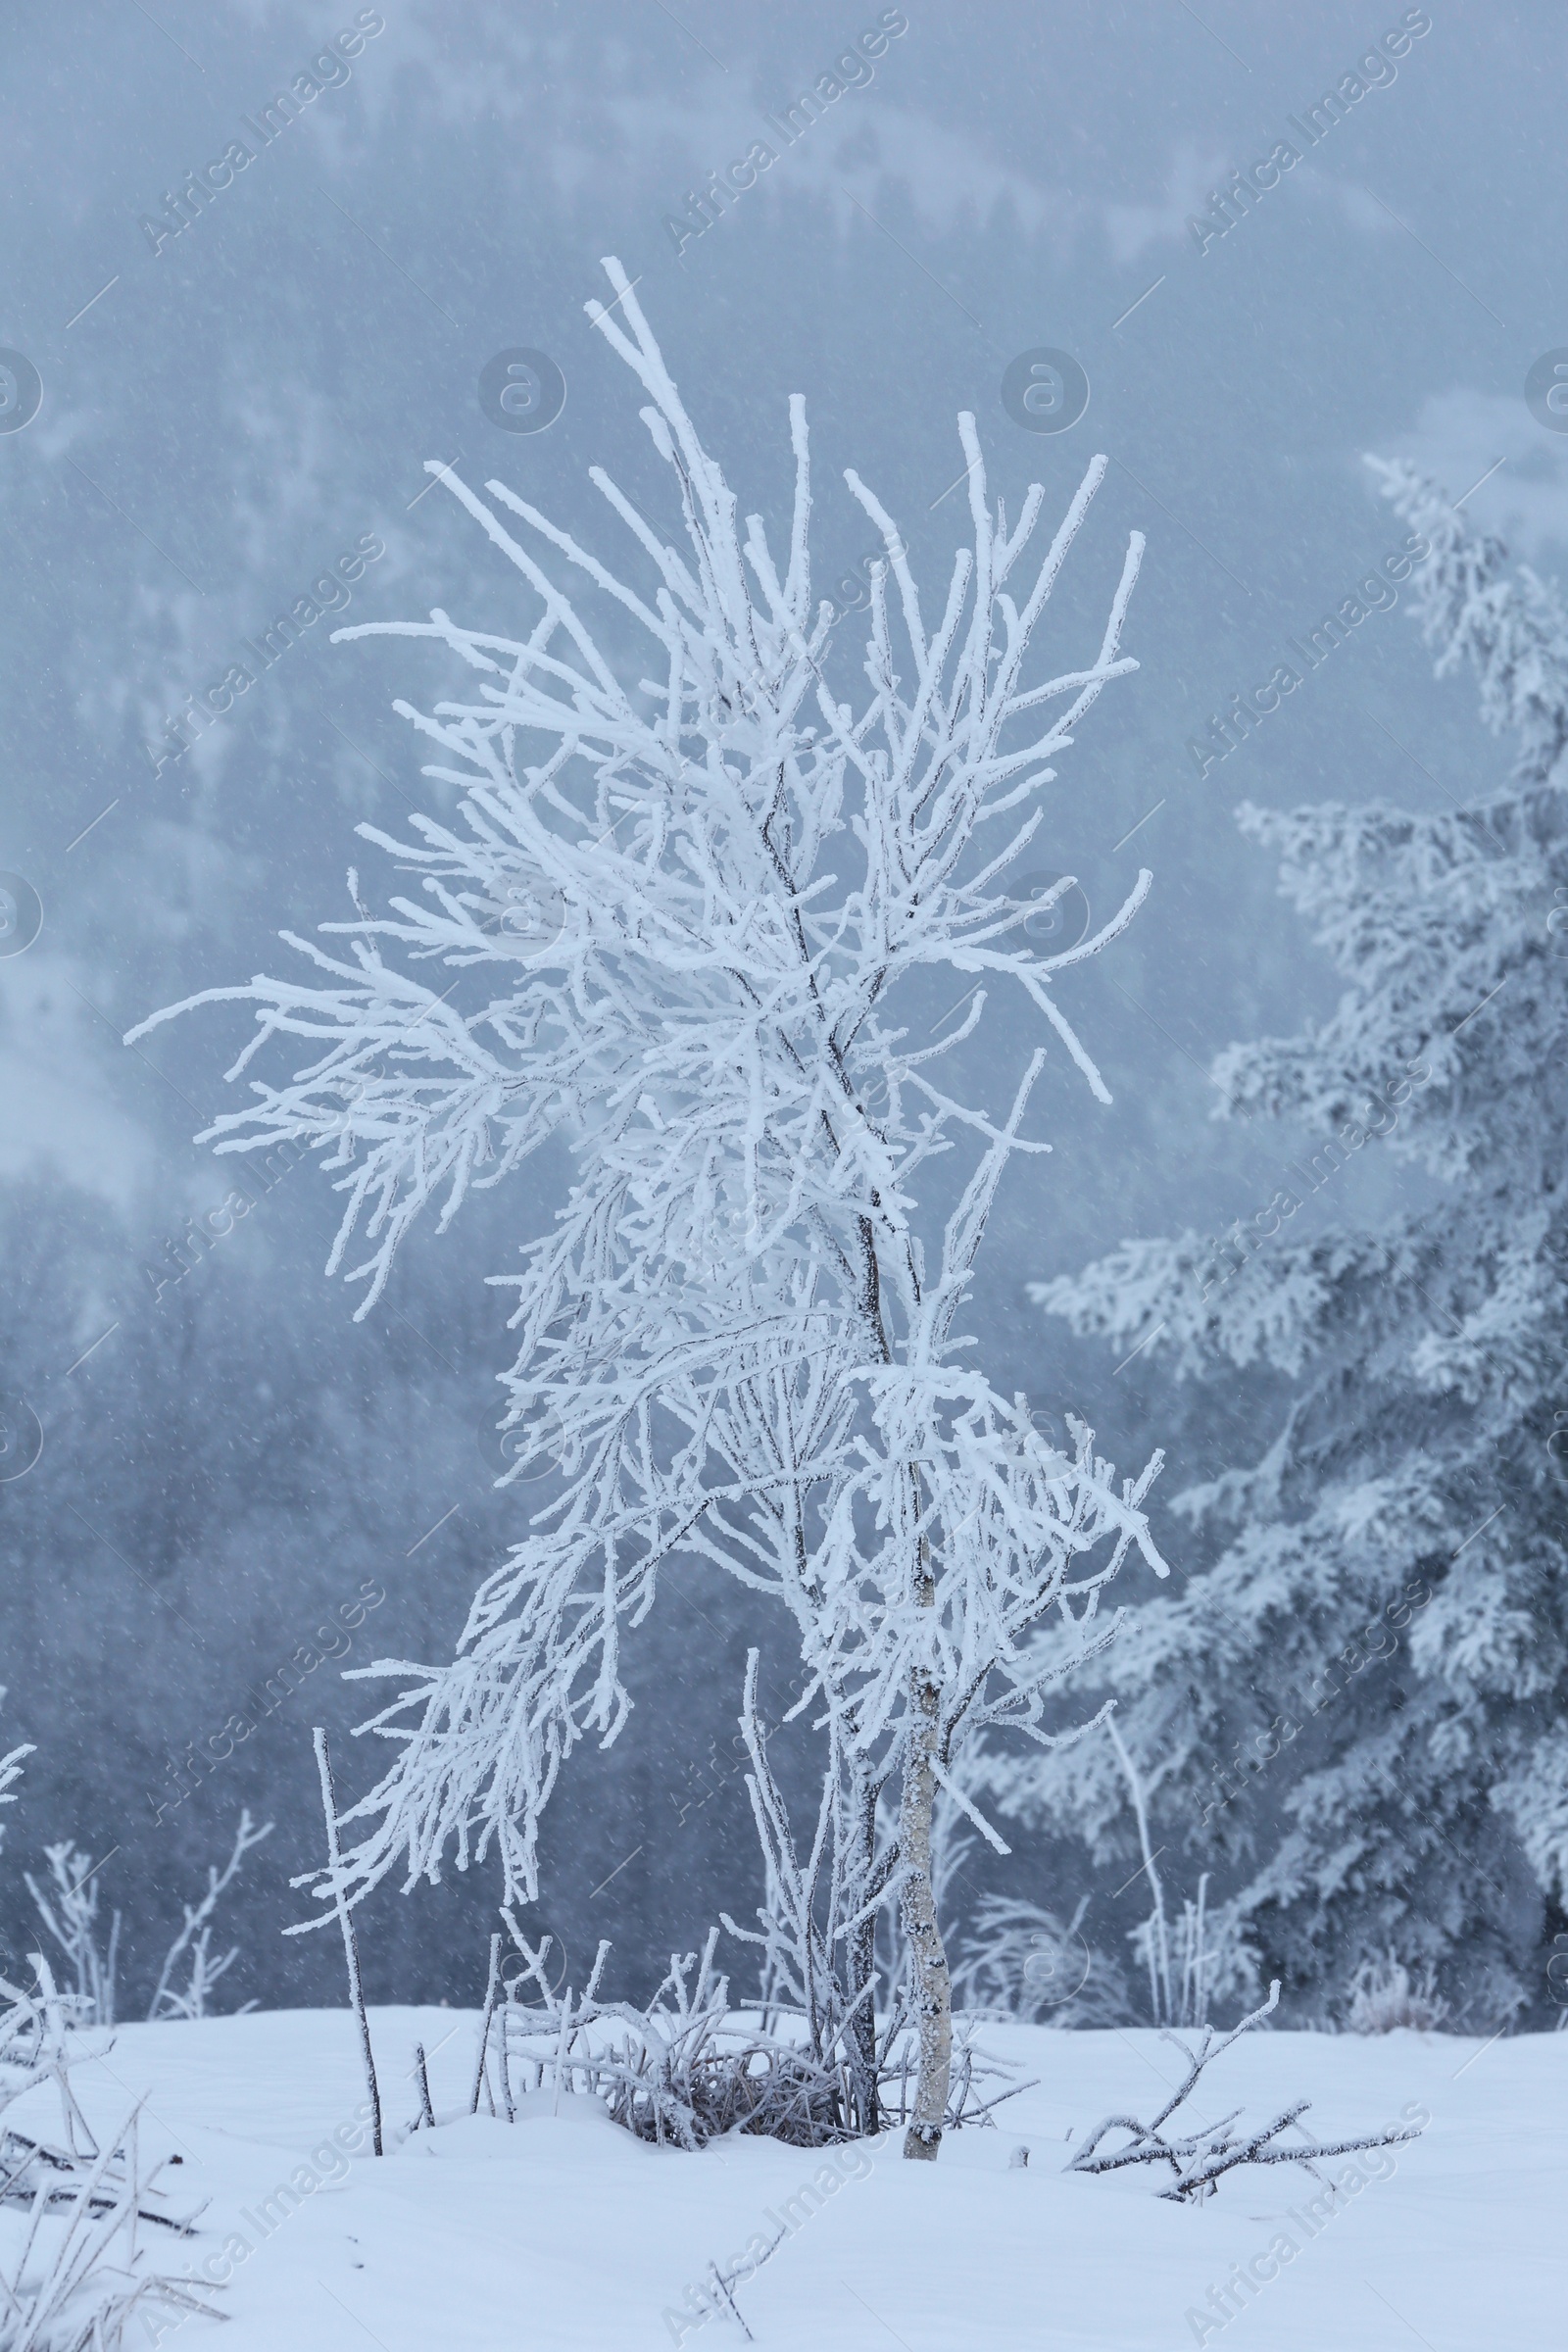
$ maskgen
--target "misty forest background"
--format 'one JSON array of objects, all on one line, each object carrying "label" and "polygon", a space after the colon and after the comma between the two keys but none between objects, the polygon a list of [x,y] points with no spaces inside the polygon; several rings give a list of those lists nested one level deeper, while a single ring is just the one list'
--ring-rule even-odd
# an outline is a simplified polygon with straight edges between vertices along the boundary
[{"label": "misty forest background", "polygon": [[[14,16],[4,33],[6,277],[0,330],[42,373],[42,411],[0,446],[1,863],[38,891],[44,926],[28,953],[0,962],[0,1392],[27,1400],[46,1433],[37,1468],[0,1490],[0,1732],[34,1743],[0,1883],[4,1968],[34,1941],[20,1869],[67,1835],[106,1854],[104,1904],[125,1912],[127,2010],[242,1805],[279,1824],[224,1908],[247,1950],[225,1991],[273,2005],[341,1999],[340,1957],[324,1939],[279,1937],[320,1841],[309,1726],[330,1726],[350,1791],[381,1766],[343,1737],[373,1695],[339,1667],[446,1654],[527,1493],[491,1494],[506,1297],[483,1287],[560,1198],[560,1160],[413,1240],[370,1318],[322,1275],[336,1197],[304,1165],[250,1179],[257,1204],[176,1280],[187,1221],[220,1208],[240,1174],[190,1140],[217,1110],[249,1015],[209,1013],[127,1053],[121,1034],[159,1004],[275,965],[274,932],[341,915],[354,821],[399,822],[416,766],[391,696],[442,691],[437,658],[306,631],[233,710],[156,774],[144,748],[335,560],[369,534],[386,548],[355,585],[350,618],[415,617],[434,604],[497,626],[511,591],[449,500],[420,496],[428,457],[501,476],[593,545],[606,534],[586,468],[600,461],[636,494],[655,474],[626,382],[582,317],[607,251],[624,260],[698,424],[749,505],[776,508],[787,487],[786,395],[807,394],[826,595],[874,551],[840,475],[854,464],[900,521],[919,571],[945,568],[963,523],[956,411],[976,411],[995,487],[1012,499],[1037,474],[1059,513],[1095,447],[1113,460],[1052,642],[1097,629],[1130,526],[1151,539],[1127,642],[1142,673],[1099,708],[1055,793],[1042,864],[1075,873],[1102,920],[1147,861],[1155,892],[1126,940],[1071,980],[1069,1008],[1116,1095],[1103,1112],[1056,1054],[1036,1105],[1054,1152],[1010,1174],[985,1255],[976,1318],[997,1386],[1085,1413],[1118,1463],[1169,1447],[1153,1524],[1179,1578],[1205,1555],[1168,1497],[1260,1451],[1288,1389],[1252,1376],[1195,1399],[1046,1318],[1025,1291],[1139,1235],[1219,1230],[1274,1194],[1292,1134],[1213,1121],[1209,1059],[1232,1039],[1293,1032],[1333,1005],[1335,979],[1231,811],[1333,797],[1437,808],[1507,772],[1463,677],[1439,686],[1404,610],[1375,613],[1252,738],[1200,780],[1186,742],[1400,539],[1360,454],[1407,455],[1455,496],[1502,458],[1467,512],[1547,572],[1568,540],[1568,446],[1533,420],[1520,385],[1561,332],[1560,115],[1568,34],[1555,8],[1445,5],[1401,67],[1231,233],[1200,255],[1185,221],[1230,167],[1265,153],[1398,10],[1146,5],[909,7],[909,29],[721,222],[677,252],[664,220],[878,13],[828,0],[585,6],[392,5],[353,70],[156,256],[138,224],[355,12],[168,3]],[[615,1748],[575,1757],[547,1819],[541,1920],[581,1963],[608,1934],[628,1990],[752,1896],[760,1868],[734,1743],[747,1642],[768,1637],[732,1587],[695,1564],[674,1574],[628,1655],[638,1709]],[[383,1888],[361,1924],[371,1999],[476,1999],[494,1890],[488,1871],[405,1901]],[[1069,1912],[1088,1893],[1096,1944],[1115,1950],[1148,1902],[1039,1831],[964,1863],[946,1899],[956,1924],[990,1886]],[[1039,344],[1072,351],[1090,374],[1089,414],[1060,438],[1024,434],[998,395],[1007,361]],[[505,435],[476,405],[479,369],[509,346],[544,349],[565,373],[566,408],[543,434]],[[1302,1216],[1361,1221],[1435,1199],[1409,1167],[1365,1151]],[[367,1590],[385,1592],[340,1657],[299,1673],[317,1628]],[[1000,1023],[973,1048],[973,1099],[1002,1101],[1011,1065]],[[226,1758],[212,1743],[271,1678],[277,1703]],[[1207,1864],[1198,1824],[1163,1871],[1177,1904]],[[781,1649],[762,1678],[773,1717],[789,1703]]]}]

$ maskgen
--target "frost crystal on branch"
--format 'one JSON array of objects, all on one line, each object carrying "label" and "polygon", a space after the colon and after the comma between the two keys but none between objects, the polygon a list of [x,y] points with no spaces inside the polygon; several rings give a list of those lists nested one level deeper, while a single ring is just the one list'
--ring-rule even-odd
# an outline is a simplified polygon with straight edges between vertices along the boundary
[{"label": "frost crystal on branch", "polygon": [[[1106,684],[1136,666],[1119,646],[1144,543],[1132,534],[1097,647],[1054,677],[1031,673],[1033,638],[1105,467],[1096,458],[1045,549],[1037,484],[1012,522],[990,501],[973,417],[959,417],[973,535],[928,607],[891,517],[854,471],[845,481],[882,537],[853,700],[830,605],[811,606],[805,404],[789,404],[796,483],[786,544],[772,543],[704,450],[619,264],[607,263],[615,305],[588,313],[648,395],[642,415],[679,504],[683,531],[668,538],[597,467],[591,477],[634,544],[635,585],[497,480],[480,495],[445,466],[431,467],[524,584],[538,611],[520,638],[431,617],[339,631],[432,641],[467,675],[464,698],[399,710],[435,753],[427,774],[459,794],[448,819],[415,818],[412,843],[361,827],[415,882],[376,915],[351,880],[356,919],[327,927],[341,952],[286,935],[317,975],[207,992],[258,1009],[236,1075],[276,1040],[303,1041],[294,1069],[209,1130],[223,1151],[306,1141],[336,1175],[345,1209],[331,1261],[379,1297],[400,1240],[437,1195],[444,1225],[471,1186],[496,1185],[553,1135],[570,1142],[574,1182],[553,1229],[524,1248],[507,1422],[555,1475],[518,1544],[480,1589],[450,1665],[379,1664],[407,1685],[368,1728],[398,1746],[392,1771],[344,1820],[371,1825],[344,1857],[342,1887],[354,1898],[396,1868],[409,1884],[498,1848],[509,1895],[534,1891],[536,1825],[564,1757],[584,1735],[613,1740],[627,1716],[618,1642],[651,1608],[663,1562],[700,1555],[784,1604],[856,1789],[904,1771],[906,1905],[920,1909],[919,1819],[962,1737],[987,1721],[1037,1729],[1045,1673],[1023,1639],[1047,1608],[1086,1619],[1131,1544],[1158,1568],[1141,1506],[1154,1469],[1119,1482],[1081,1430],[1068,1460],[966,1362],[955,1327],[997,1185],[1011,1154],[1049,1149],[1022,1132],[1043,1051],[999,1117],[964,1099],[945,1072],[1005,985],[1105,1102],[1107,1088],[1058,1002],[1058,982],[1127,926],[1150,875],[1103,929],[1057,956],[1037,955],[1023,929],[1040,902],[1009,897],[1004,876],[1040,832],[1054,760]],[[961,1023],[917,1043],[906,1022],[930,975],[973,990]],[[612,662],[561,580],[643,634],[648,674]],[[933,1917],[923,1962],[933,2016],[947,2001]]]}]

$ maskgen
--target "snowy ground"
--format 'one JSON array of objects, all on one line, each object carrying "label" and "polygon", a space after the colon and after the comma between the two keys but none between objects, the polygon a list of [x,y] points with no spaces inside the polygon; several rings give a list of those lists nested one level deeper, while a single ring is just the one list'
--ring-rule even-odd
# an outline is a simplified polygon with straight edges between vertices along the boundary
[{"label": "snowy ground", "polygon": [[[1043,2080],[1006,2109],[1006,2126],[950,2137],[935,2168],[902,2163],[895,2142],[842,2153],[848,2180],[796,2229],[737,2299],[759,2345],[815,2351],[1003,2352],[1009,2346],[1168,2352],[1200,2340],[1188,2311],[1285,2231],[1301,2250],[1227,2323],[1204,2337],[1229,2352],[1525,2351],[1555,2339],[1562,2314],[1562,2212],[1568,2175],[1568,2034],[1480,2042],[1402,2032],[1373,2039],[1258,2033],[1223,2059],[1215,2093],[1259,2112],[1306,2094],[1322,2136],[1396,2121],[1408,2102],[1431,2110],[1427,2133],[1309,2235],[1299,2217],[1313,2184],[1294,2169],[1232,2177],[1206,2208],[1190,2212],[1156,2200],[1148,2176],[1063,2177],[1067,2147],[1111,2108],[1149,2112],[1172,2075],[1173,2053],[1154,2034],[988,2028],[985,2043]],[[713,2258],[739,2251],[813,2177],[815,2158],[748,2138],[691,2156],[644,2147],[595,2113],[532,2115],[512,2128],[478,2117],[416,2135],[384,2160],[333,2154],[333,2130],[352,2140],[364,2090],[349,2014],[297,2011],[122,2029],[108,2054],[73,2076],[93,2123],[111,2125],[144,2092],[146,2145],[183,2160],[166,2179],[210,2203],[193,2258],[234,2261],[221,2332],[193,2318],[160,2339],[239,2352],[334,2352],[375,2343],[385,2352],[653,2352],[675,2338],[663,2317]],[[437,2110],[464,2106],[477,2033],[468,2013],[388,2008],[371,2014],[390,2120],[413,2119],[412,2045],[425,2041]],[[707,2352],[744,2341],[727,2320],[684,2335]],[[1008,2169],[1020,2140],[1031,2149],[1027,2170]]]}]

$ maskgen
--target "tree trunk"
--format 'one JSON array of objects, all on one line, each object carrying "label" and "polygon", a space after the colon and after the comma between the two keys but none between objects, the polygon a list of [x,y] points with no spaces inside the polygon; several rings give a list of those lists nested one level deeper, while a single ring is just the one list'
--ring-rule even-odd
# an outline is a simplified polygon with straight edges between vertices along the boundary
[{"label": "tree trunk", "polygon": [[[881,2128],[877,2074],[876,2020],[874,2000],[869,1991],[874,1980],[877,1914],[871,1910],[850,1936],[849,1986],[851,2002],[859,2001],[851,2031],[862,2082],[859,2127],[866,2135],[875,2136]],[[858,1905],[869,1904],[875,1873],[875,1831],[877,1795],[862,1761],[857,1757],[850,1771],[850,1788],[845,1798],[851,1836],[855,1841],[855,1867],[851,1882]]]},{"label": "tree trunk", "polygon": [[908,1745],[905,1761],[901,1808],[900,1862],[907,1870],[903,1902],[905,1929],[910,1946],[912,1983],[919,2033],[919,2068],[914,2114],[906,2135],[904,2154],[906,2159],[937,2159],[950,2088],[952,2038],[951,1981],[937,1917],[931,1868],[931,1829],[936,1783],[930,1762],[937,1742],[940,1693],[931,1677],[917,1669],[911,1680]]}]

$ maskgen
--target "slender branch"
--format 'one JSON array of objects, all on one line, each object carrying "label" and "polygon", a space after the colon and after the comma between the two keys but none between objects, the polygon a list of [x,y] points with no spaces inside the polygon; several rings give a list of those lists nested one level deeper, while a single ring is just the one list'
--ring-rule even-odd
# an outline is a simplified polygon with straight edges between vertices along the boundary
[{"label": "slender branch", "polygon": [[371,2116],[372,2150],[377,2157],[383,2154],[381,2103],[363,1986],[356,1932],[351,1910],[344,1896],[343,1868],[327,1737],[324,1730],[317,1726],[314,1735],[328,1846],[329,1877],[342,1935],[352,2001],[358,2024]]}]

